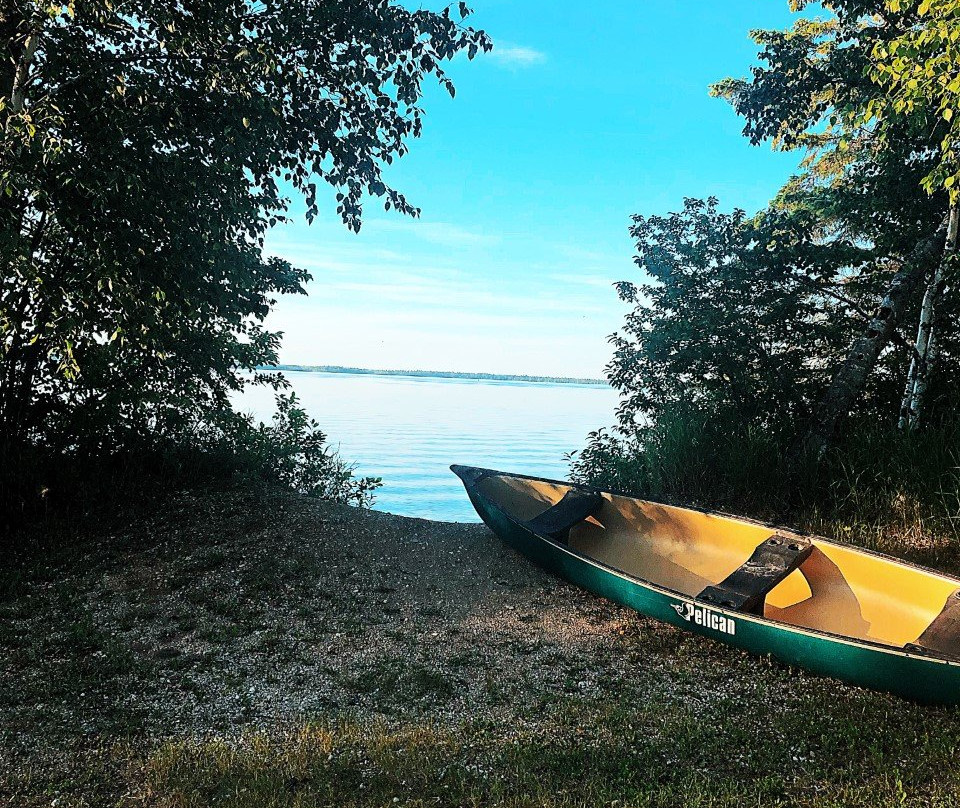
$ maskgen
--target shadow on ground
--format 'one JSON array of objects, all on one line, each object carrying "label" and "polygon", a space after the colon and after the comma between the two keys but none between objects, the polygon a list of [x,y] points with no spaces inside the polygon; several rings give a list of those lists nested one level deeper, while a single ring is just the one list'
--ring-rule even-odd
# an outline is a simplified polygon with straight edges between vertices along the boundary
[{"label": "shadow on ground", "polygon": [[444,804],[575,805],[590,804],[689,805],[960,805],[960,712],[919,706],[800,673],[656,623],[542,573],[504,546],[483,526],[438,523],[349,509],[274,491],[238,489],[201,495],[185,494],[145,513],[87,526],[53,560],[18,563],[3,579],[0,621],[0,798],[12,805],[93,804],[200,806]]}]

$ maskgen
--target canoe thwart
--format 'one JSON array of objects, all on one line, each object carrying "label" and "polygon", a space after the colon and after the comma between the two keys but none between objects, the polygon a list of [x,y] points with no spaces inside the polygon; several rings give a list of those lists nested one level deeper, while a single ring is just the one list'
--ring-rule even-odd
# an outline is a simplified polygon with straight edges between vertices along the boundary
[{"label": "canoe thwart", "polygon": [[719,584],[705,588],[696,598],[700,600],[733,610],[762,615],[767,594],[805,561],[812,551],[813,544],[805,538],[773,535],[758,546],[748,560]]},{"label": "canoe thwart", "polygon": [[935,655],[953,659],[960,658],[960,588],[949,595],[942,610],[924,631],[917,640],[904,646],[905,650]]},{"label": "canoe thwart", "polygon": [[597,512],[603,503],[603,497],[599,493],[570,489],[560,501],[526,523],[526,527],[535,534],[556,539],[564,539],[571,528]]}]

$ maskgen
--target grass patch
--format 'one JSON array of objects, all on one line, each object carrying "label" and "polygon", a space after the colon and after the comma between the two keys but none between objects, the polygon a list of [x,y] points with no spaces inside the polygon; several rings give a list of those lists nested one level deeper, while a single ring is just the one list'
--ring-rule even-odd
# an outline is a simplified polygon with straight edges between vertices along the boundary
[{"label": "grass patch", "polygon": [[[425,565],[419,577],[386,574],[365,586],[351,572],[371,566],[350,547],[374,547],[377,564],[389,549],[408,562],[407,523],[380,519],[373,535],[352,522],[334,534],[306,534],[299,548],[277,537],[299,534],[317,518],[293,509],[268,546],[260,536],[190,556],[193,534],[169,542],[158,557],[152,546],[108,564],[99,556],[25,570],[14,594],[0,608],[0,739],[0,806],[98,805],[174,808],[278,806],[548,806],[781,806],[886,808],[890,805],[960,807],[960,710],[927,708],[804,674],[642,618],[533,574],[512,555],[499,560],[478,540],[475,557],[462,556],[464,529],[436,526],[428,558],[450,559],[450,567]],[[423,615],[424,602],[454,600],[439,588],[465,560],[486,572],[471,593],[482,597],[463,614]],[[409,617],[380,627],[356,601],[358,593],[372,603],[387,597]],[[233,500],[209,499],[189,507],[243,521]],[[326,558],[334,546],[339,565],[322,578],[305,557]]]},{"label": "grass patch", "polygon": [[355,692],[363,694],[374,694],[387,702],[405,704],[420,701],[443,702],[452,697],[456,689],[456,682],[450,676],[417,663],[398,659],[388,659],[377,662],[350,679],[349,685]]},{"label": "grass patch", "polygon": [[552,706],[533,729],[508,730],[486,723],[447,728],[426,724],[390,728],[382,724],[305,725],[285,733],[249,733],[237,741],[173,742],[161,746],[142,764],[143,790],[136,798],[163,808],[190,808],[211,805],[239,808],[279,806],[491,805],[563,808],[589,805],[692,806],[799,805],[821,808],[832,806],[960,806],[960,769],[957,762],[958,714],[880,700],[867,706],[855,695],[839,699],[827,715],[817,694],[808,694],[784,704],[768,699],[752,704],[722,698],[709,705],[670,700],[652,704],[623,699],[608,703],[568,700]]}]

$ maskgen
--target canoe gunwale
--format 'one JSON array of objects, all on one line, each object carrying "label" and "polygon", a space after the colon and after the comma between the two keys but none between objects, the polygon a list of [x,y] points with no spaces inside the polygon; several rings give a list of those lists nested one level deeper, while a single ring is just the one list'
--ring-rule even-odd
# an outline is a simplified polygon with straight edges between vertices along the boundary
[{"label": "canoe gunwale", "polygon": [[[914,651],[868,639],[856,638],[824,630],[800,626],[773,618],[725,608],[632,574],[598,560],[546,535],[532,531],[526,522],[511,515],[478,489],[478,484],[491,476],[497,476],[572,487],[591,492],[604,493],[635,500],[641,498],[613,489],[602,489],[572,482],[454,464],[450,468],[461,480],[470,495],[478,497],[491,509],[520,530],[571,557],[631,583],[669,597],[700,605],[727,618],[770,626],[792,633],[821,638],[851,646],[880,652],[896,657],[940,664],[952,668],[960,668],[960,660]],[[716,510],[679,505],[653,500],[642,499],[641,501],[739,521],[767,528],[779,533],[800,538],[813,538],[832,546],[847,547],[822,537],[804,533],[777,524]],[[875,551],[850,545],[849,548],[861,553],[937,576],[949,578],[960,588],[960,581],[939,571]],[[480,472],[466,476],[461,471]]]}]

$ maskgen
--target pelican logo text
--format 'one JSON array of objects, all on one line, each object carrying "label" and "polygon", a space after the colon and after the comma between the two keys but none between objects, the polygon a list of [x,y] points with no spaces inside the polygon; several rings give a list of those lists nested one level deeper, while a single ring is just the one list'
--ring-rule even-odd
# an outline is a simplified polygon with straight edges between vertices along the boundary
[{"label": "pelican logo text", "polygon": [[709,609],[697,606],[690,603],[672,603],[672,607],[682,619],[703,626],[731,635],[735,635],[736,627],[732,618],[728,618]]}]

